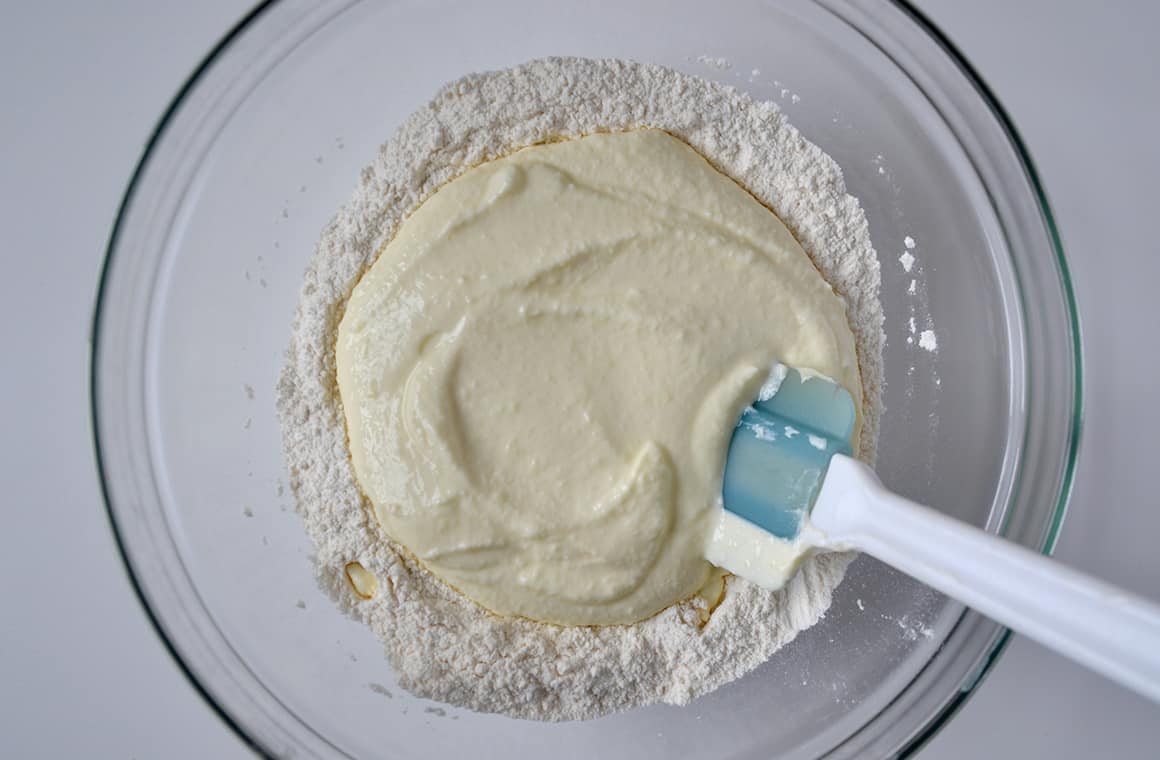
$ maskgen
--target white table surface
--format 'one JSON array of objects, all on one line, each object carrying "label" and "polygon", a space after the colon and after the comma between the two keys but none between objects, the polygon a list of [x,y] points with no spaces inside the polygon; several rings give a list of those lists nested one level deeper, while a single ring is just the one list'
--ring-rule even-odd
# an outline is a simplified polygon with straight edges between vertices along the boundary
[{"label": "white table surface", "polygon": [[[6,490],[0,539],[0,757],[247,758],[249,753],[190,688],[146,621],[117,556],[98,490],[91,451],[87,404],[88,328],[98,270],[119,197],[156,118],[191,68],[248,6],[248,0],[107,0],[97,3],[11,3],[0,20],[0,241],[5,270],[0,285],[3,408],[0,467]],[[1154,430],[1160,429],[1160,408],[1155,401],[1160,350],[1160,245],[1153,230],[1160,212],[1160,53],[1155,41],[1160,4],[1121,1],[1107,6],[1091,2],[923,0],[920,5],[960,45],[1011,112],[1038,163],[1062,228],[1084,318],[1087,377],[1086,430],[1074,497],[1056,556],[1065,562],[1154,599],[1160,599],[1160,498],[1148,479],[1156,474]],[[1139,757],[1160,755],[1160,709],[1018,636],[974,698],[920,755],[926,760],[990,757],[1048,758]]]}]

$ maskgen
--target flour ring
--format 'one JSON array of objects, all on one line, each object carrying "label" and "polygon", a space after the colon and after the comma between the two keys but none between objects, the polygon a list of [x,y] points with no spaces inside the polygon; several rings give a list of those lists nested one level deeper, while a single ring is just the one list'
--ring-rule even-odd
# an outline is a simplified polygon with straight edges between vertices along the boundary
[{"label": "flour ring", "polygon": [[[861,207],[846,191],[838,165],[789,125],[773,103],[757,102],[735,89],[654,66],[623,61],[551,58],[496,72],[470,75],[443,88],[430,103],[409,117],[366,170],[354,195],[324,231],[304,281],[278,397],[285,452],[298,507],[316,547],[315,562],[320,583],[347,613],[369,625],[381,640],[401,686],[418,695],[482,711],[540,720],[586,719],[648,703],[683,704],[751,671],[823,615],[850,559],[846,554],[812,557],[790,584],[775,594],[730,577],[722,603],[703,626],[696,600],[675,605],[641,623],[626,626],[562,627],[491,615],[422,569],[406,551],[385,537],[356,487],[347,453],[343,417],[335,386],[334,336],[346,296],[406,215],[437,188],[467,168],[528,145],[602,131],[656,127],[683,139],[779,215],[845,303],[856,341],[864,395],[861,457],[872,461],[881,411],[883,320],[879,299],[879,267]],[[367,601],[352,590],[344,568],[356,560],[379,579],[379,595]]]}]

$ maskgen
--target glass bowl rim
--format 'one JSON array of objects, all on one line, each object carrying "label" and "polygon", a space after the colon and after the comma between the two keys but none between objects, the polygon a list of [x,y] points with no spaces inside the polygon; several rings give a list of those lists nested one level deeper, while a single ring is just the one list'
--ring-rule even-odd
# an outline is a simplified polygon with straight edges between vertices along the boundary
[{"label": "glass bowl rim", "polygon": [[[152,628],[191,687],[244,745],[260,756],[269,757],[265,748],[214,698],[176,648],[149,602],[129,556],[129,551],[113,507],[100,438],[97,390],[101,316],[109,285],[110,267],[128,209],[144,172],[171,121],[207,71],[236,40],[281,0],[262,0],[222,35],[184,80],[153,127],[121,197],[105,249],[97,286],[90,329],[89,396],[91,440],[102,500],[121,563],[135,595]],[[1072,342],[1074,365],[1072,369],[1073,398],[1069,441],[1059,483],[1059,495],[1039,550],[1049,556],[1056,546],[1072,494],[1082,438],[1084,399],[1084,367],[1081,323],[1071,273],[1065,256],[1061,237],[1046,191],[1027,147],[1010,116],[987,83],[953,41],[923,12],[907,0],[885,0],[932,40],[958,70],[999,125],[1016,154],[1036,199],[1055,259]],[[912,756],[937,734],[978,689],[1010,642],[1012,631],[1002,626],[989,652],[985,652],[977,675],[943,706],[900,750],[898,757]]]}]

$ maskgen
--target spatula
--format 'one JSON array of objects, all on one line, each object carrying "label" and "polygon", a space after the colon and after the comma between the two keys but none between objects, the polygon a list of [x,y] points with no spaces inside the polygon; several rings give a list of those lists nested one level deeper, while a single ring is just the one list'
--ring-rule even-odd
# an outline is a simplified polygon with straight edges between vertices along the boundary
[{"label": "spatula", "polygon": [[709,562],[768,588],[778,588],[792,577],[802,559],[817,550],[857,550],[870,554],[1001,623],[1160,703],[1160,606],[1075,571],[1030,550],[887,491],[871,469],[851,457],[850,439],[855,423],[855,406],[848,392],[827,378],[777,365],[758,400],[743,413],[730,443],[722,491],[724,509],[705,553]]}]

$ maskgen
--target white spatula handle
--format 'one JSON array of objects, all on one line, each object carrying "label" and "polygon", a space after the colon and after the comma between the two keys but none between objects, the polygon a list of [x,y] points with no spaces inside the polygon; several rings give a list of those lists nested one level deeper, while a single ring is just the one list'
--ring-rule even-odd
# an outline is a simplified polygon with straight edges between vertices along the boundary
[{"label": "white spatula handle", "polygon": [[888,563],[995,620],[1160,703],[1160,606],[1070,569],[1043,556],[889,492],[867,466],[840,454],[833,458],[809,520],[819,535],[810,538],[827,548],[858,549]]}]

